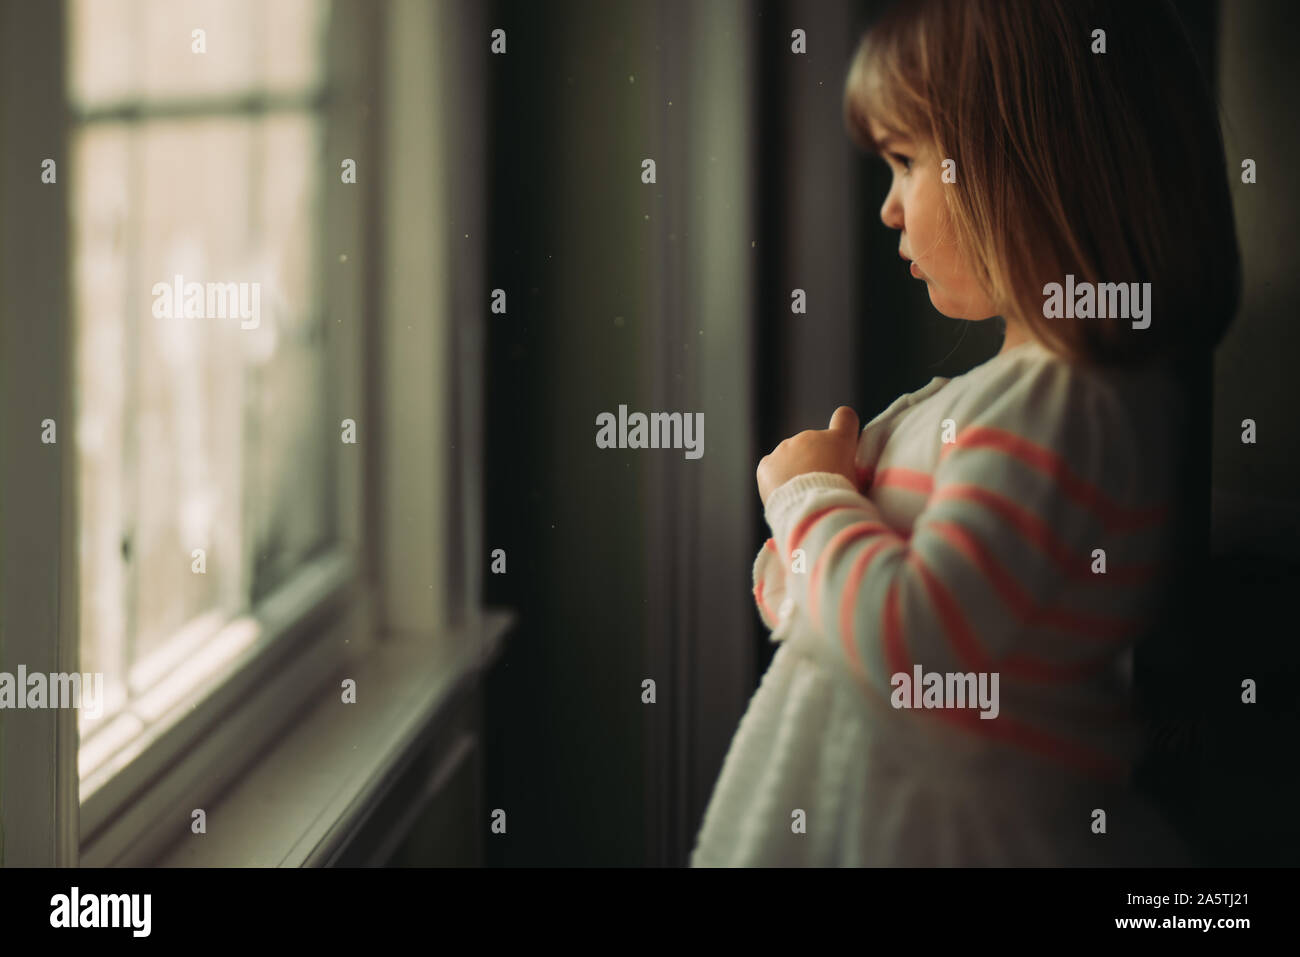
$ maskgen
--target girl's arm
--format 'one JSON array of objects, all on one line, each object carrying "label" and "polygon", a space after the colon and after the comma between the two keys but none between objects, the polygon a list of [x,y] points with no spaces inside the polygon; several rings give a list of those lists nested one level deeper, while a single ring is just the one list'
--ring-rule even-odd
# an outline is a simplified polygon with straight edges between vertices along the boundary
[{"label": "girl's arm", "polygon": [[[916,663],[926,672],[997,672],[1002,679],[1049,684],[1076,680],[1110,664],[1137,633],[1161,543],[1162,508],[1137,509],[1119,498],[1134,493],[1137,455],[1164,455],[1158,444],[1140,448],[1113,393],[1058,362],[1010,362],[944,415],[957,419],[956,442],[941,447],[924,508],[908,537],[888,529],[875,505],[841,475],[811,472],[791,479],[771,494],[765,512],[785,575],[785,594],[865,689],[889,699],[895,673],[911,677]],[[1058,748],[1005,714],[975,730],[1010,738],[1035,750]],[[911,418],[906,428],[928,430],[940,444],[941,425]],[[788,571],[801,548],[807,573]],[[938,715],[966,722],[973,713]]]},{"label": "girl's arm", "polygon": [[[782,559],[774,538],[767,538],[757,555],[752,570],[753,587],[752,591],[758,612],[765,626],[776,633],[772,636],[774,641],[780,641],[784,636],[781,626],[787,623],[793,606],[786,593],[786,565]],[[856,489],[866,497],[871,487],[876,463],[882,449],[890,434],[893,421],[912,404],[937,390],[949,380],[936,377],[921,390],[902,396],[865,426],[860,433],[855,461],[856,473]]]},{"label": "girl's arm", "polygon": [[770,630],[776,630],[782,620],[782,610],[788,610],[784,603],[786,597],[784,568],[779,558],[774,538],[768,538],[760,550],[753,565],[753,593],[757,609],[764,624]]}]

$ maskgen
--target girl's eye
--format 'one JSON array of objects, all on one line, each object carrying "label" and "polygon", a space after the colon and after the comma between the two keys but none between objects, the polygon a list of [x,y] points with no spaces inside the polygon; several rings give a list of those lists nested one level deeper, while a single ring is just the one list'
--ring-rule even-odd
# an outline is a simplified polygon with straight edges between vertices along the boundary
[{"label": "girl's eye", "polygon": [[891,153],[890,155],[893,160],[901,166],[906,171],[910,171],[911,158],[902,154],[896,153]]}]

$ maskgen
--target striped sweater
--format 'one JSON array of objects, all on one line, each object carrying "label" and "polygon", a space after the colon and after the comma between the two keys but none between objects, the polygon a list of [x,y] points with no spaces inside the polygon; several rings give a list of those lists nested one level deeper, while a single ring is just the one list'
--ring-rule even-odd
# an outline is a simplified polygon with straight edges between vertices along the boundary
[{"label": "striped sweater", "polygon": [[[1095,371],[1072,365],[1033,341],[1011,348],[961,376],[935,379],[918,391],[901,397],[862,428],[855,483],[832,473],[803,473],[771,492],[765,512],[772,534],[753,563],[754,597],[763,621],[782,645],[732,744],[692,863],[896,863],[911,859],[900,849],[902,822],[924,815],[918,795],[943,790],[958,807],[999,806],[1040,822],[1021,849],[952,856],[961,839],[992,847],[1013,827],[974,822],[931,857],[929,863],[1078,862],[1099,845],[1062,832],[1085,820],[1064,807],[1095,807],[1126,784],[1138,737],[1130,709],[1131,649],[1151,622],[1169,558],[1182,400],[1167,373]],[[899,675],[913,676],[918,665],[927,673],[998,673],[1000,706],[992,721],[971,707],[904,711],[891,702]],[[864,810],[838,803],[856,778],[866,778],[864,794],[908,778],[911,797],[893,810],[895,835],[872,836]],[[795,801],[827,808],[819,839],[790,851],[781,804]],[[800,760],[798,751],[808,751],[804,785],[779,783]],[[1059,787],[1054,810],[1029,811],[1038,793]],[[1153,830],[1145,810],[1125,816],[1130,837],[1139,818]],[[842,845],[847,831],[854,833],[864,859]],[[1087,849],[1053,856],[1052,846]]]}]

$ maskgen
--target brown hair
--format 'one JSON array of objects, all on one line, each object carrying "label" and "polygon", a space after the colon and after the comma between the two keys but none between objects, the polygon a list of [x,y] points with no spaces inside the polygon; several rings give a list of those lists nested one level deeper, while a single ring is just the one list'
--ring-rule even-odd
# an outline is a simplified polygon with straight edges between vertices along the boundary
[{"label": "brown hair", "polygon": [[[991,297],[1044,345],[1072,359],[1093,364],[1138,362],[1158,356],[1187,356],[1216,346],[1236,311],[1240,293],[1240,263],[1217,111],[1179,21],[1165,0],[913,0],[897,4],[863,36],[845,83],[844,118],[851,137],[863,150],[879,152],[869,130],[868,117],[887,129],[933,143],[941,157],[956,160],[957,183],[944,191],[956,237]],[[1080,284],[1151,282],[1151,326],[1135,330],[1128,319],[1044,318],[1045,283],[1064,283],[1067,272]],[[1095,29],[1105,30],[1105,52],[1092,52]]]}]

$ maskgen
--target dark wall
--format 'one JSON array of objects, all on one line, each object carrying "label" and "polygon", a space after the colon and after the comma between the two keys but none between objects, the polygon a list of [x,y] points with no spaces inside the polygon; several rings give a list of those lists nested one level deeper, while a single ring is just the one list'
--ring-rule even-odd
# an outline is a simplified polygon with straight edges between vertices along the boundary
[{"label": "dark wall", "polygon": [[[1295,642],[1294,596],[1300,589],[1300,482],[1300,422],[1291,414],[1293,367],[1300,345],[1294,307],[1300,292],[1300,232],[1296,226],[1300,195],[1290,169],[1300,136],[1291,117],[1300,70],[1290,43],[1300,25],[1300,8],[1283,0],[1219,4],[1216,35],[1216,73],[1243,275],[1242,301],[1237,315],[1215,357],[1211,440],[1213,493],[1211,550],[1204,591],[1191,593],[1190,605],[1205,612],[1198,643],[1203,664],[1180,748],[1188,800],[1181,803],[1186,817],[1198,822],[1208,860],[1218,863],[1293,866],[1300,858],[1300,827],[1293,810],[1300,802],[1300,768],[1294,759],[1300,731],[1300,649]],[[1241,183],[1241,162],[1248,157],[1257,163],[1257,182]],[[1257,703],[1245,705],[1241,700],[1244,679],[1257,683]],[[1245,418],[1256,423],[1255,443],[1241,440]]]},{"label": "dark wall", "polygon": [[[1292,390],[1287,389],[1300,348],[1300,323],[1295,322],[1295,309],[1300,293],[1300,228],[1297,223],[1300,193],[1293,171],[1293,159],[1300,144],[1300,130],[1293,121],[1295,92],[1300,71],[1288,41],[1300,30],[1300,6],[1281,0],[1223,4],[1220,31],[1220,93],[1230,174],[1236,177],[1232,190],[1243,262],[1244,286],[1241,309],[1216,356],[1215,485],[1231,506],[1245,500],[1267,501],[1279,509],[1274,528],[1256,527],[1255,541],[1268,540],[1270,553],[1293,556],[1300,500],[1296,469],[1300,455],[1300,422],[1291,412]],[[1241,161],[1254,158],[1258,168],[1256,184],[1240,183]],[[1242,419],[1255,419],[1259,436],[1253,445],[1241,442]],[[1238,541],[1245,528],[1221,527],[1222,537]]]},{"label": "dark wall", "polygon": [[601,455],[594,443],[596,412],[634,403],[644,394],[638,344],[646,341],[646,297],[634,255],[644,223],[637,195],[620,185],[611,168],[638,169],[636,130],[648,120],[642,90],[626,78],[649,72],[652,33],[632,5],[578,5],[501,2],[488,22],[507,30],[508,55],[489,59],[492,96],[488,285],[506,290],[508,313],[488,317],[485,394],[486,437],[485,550],[505,549],[508,573],[485,575],[485,602],[516,610],[520,620],[486,686],[489,806],[507,811],[507,837],[488,842],[488,862],[503,865],[564,864],[636,865],[642,863],[641,705],[633,690],[639,685],[645,584],[638,505],[646,494],[645,474],[617,456]]}]

